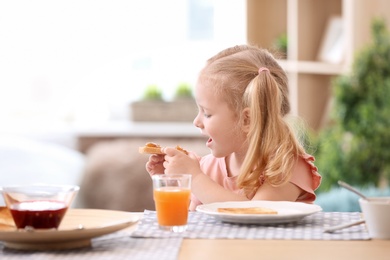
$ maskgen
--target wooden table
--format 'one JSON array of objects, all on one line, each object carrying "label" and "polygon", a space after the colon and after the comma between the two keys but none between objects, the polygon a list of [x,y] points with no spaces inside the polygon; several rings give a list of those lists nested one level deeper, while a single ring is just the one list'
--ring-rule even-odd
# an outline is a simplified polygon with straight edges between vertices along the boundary
[{"label": "wooden table", "polygon": [[253,259],[330,259],[349,259],[353,260],[364,259],[390,259],[390,240],[365,240],[353,241],[323,240],[319,241],[309,240],[255,240],[217,239],[213,240],[207,239],[184,239],[180,251],[178,259],[183,260],[199,259],[203,260],[210,259],[221,259],[225,260],[232,259],[246,260]]},{"label": "wooden table", "polygon": [[[266,260],[271,259],[297,259],[334,260],[338,259],[353,260],[367,259],[378,260],[390,259],[390,240],[350,240],[346,241],[336,240],[273,240],[251,239],[246,240],[238,239],[184,239],[179,252],[178,260],[217,260],[221,259],[225,260],[234,259],[243,260],[258,259],[262,259]],[[135,225],[128,230],[134,231],[138,226]],[[142,218],[141,212],[138,216]]]},{"label": "wooden table", "polygon": [[[182,260],[217,260],[221,259],[225,260],[234,259],[242,260],[261,259],[304,259],[329,259],[334,260],[338,259],[351,260],[370,259],[375,260],[390,259],[390,240],[354,240],[350,241],[330,240],[274,240],[252,239],[245,240],[241,239],[183,239],[177,259]],[[56,252],[52,253],[49,252],[40,254],[40,259],[51,259],[55,256],[58,259],[93,259],[101,254],[101,248],[96,251],[87,249],[70,251],[70,254]],[[20,255],[9,252],[0,252],[0,259],[4,259],[17,260],[22,258],[25,259],[32,256],[30,251]],[[123,259],[123,255],[115,255],[121,252],[120,248],[113,248],[111,253],[108,245],[102,259],[105,257],[112,259]],[[137,229],[137,223],[124,230],[129,235]],[[131,244],[122,244],[123,248],[131,249]],[[134,214],[142,219],[143,213],[139,212]],[[131,260],[132,256],[130,252],[127,257]],[[76,221],[74,225],[80,222]],[[149,239],[154,241],[154,238]]]},{"label": "wooden table", "polygon": [[[221,259],[225,260],[234,259],[243,260],[258,259],[262,259],[266,260],[271,259],[297,259],[334,260],[338,259],[351,260],[370,259],[375,260],[390,259],[390,240],[350,240],[346,241],[338,240],[274,240],[252,239],[245,240],[241,239],[183,239],[178,258],[180,260],[217,260]],[[137,226],[136,224],[129,229],[133,232]],[[142,218],[141,212],[138,216]]]},{"label": "wooden table", "polygon": [[[390,259],[390,240],[350,240],[346,241],[334,240],[272,240],[250,239],[246,240],[238,239],[184,239],[179,252],[178,260],[217,260],[221,259],[225,260],[234,259],[243,260],[258,259],[262,259],[266,260],[271,259],[297,259],[334,260],[338,259],[353,260],[367,259],[378,260]],[[137,229],[137,224],[129,228],[129,232]],[[137,215],[142,218],[142,212]]]}]

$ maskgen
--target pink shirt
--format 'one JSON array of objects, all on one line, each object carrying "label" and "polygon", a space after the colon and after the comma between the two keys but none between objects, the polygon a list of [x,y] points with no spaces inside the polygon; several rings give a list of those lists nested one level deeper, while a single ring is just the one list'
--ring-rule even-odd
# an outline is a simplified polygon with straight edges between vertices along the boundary
[{"label": "pink shirt", "polygon": [[[301,158],[301,162],[295,167],[300,167],[299,171],[295,171],[296,173],[291,176],[290,182],[301,188],[304,192],[298,197],[296,201],[299,202],[313,203],[316,197],[314,191],[319,187],[321,180],[321,176],[317,171],[317,167],[313,165],[314,160],[313,156],[307,154]],[[203,172],[207,175],[213,180],[225,188],[239,194],[243,194],[243,190],[238,188],[236,181],[238,176],[229,177],[227,171],[225,162],[225,158],[217,158],[210,154],[201,158],[200,163],[201,168]],[[192,208],[202,204],[193,194],[192,197]]]}]

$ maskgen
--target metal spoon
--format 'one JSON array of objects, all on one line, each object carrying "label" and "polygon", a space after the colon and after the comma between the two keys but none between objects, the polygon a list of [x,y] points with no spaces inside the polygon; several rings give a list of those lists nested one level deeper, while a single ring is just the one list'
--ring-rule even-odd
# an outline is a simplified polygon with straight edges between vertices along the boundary
[{"label": "metal spoon", "polygon": [[339,225],[327,228],[328,229],[324,229],[324,232],[327,233],[332,233],[338,230],[351,227],[357,225],[359,225],[365,223],[365,220],[360,220],[356,221],[349,223]]},{"label": "metal spoon", "polygon": [[353,192],[362,198],[366,200],[370,200],[367,197],[355,188],[344,182],[339,180],[338,183],[341,186],[352,192]]}]

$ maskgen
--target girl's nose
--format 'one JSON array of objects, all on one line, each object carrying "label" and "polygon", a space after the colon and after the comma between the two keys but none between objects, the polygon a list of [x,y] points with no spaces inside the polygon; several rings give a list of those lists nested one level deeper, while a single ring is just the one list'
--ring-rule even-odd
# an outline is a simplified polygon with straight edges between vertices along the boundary
[{"label": "girl's nose", "polygon": [[199,112],[198,114],[193,121],[193,125],[198,128],[202,128],[202,125],[200,120],[199,119]]}]

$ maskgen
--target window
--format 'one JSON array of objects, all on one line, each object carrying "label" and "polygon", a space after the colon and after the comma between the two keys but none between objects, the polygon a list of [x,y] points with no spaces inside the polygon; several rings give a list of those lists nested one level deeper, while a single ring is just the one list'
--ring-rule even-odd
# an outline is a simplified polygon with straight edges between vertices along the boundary
[{"label": "window", "polygon": [[62,1],[40,0],[33,1],[23,0],[19,1],[1,1],[0,6],[0,92],[0,121],[19,120],[57,120],[69,123],[106,120],[127,119],[129,103],[140,98],[145,87],[150,84],[156,84],[162,88],[166,99],[170,99],[176,86],[183,81],[195,85],[197,74],[207,58],[226,47],[246,42],[245,0],[147,0],[139,1],[117,0],[72,0]]}]

